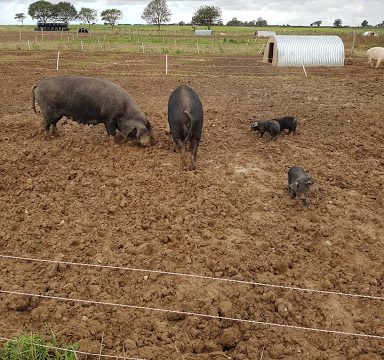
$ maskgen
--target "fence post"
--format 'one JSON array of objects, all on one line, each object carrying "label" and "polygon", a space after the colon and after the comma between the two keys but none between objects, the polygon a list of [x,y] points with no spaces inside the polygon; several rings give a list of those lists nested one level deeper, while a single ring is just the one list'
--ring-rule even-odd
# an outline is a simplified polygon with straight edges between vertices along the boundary
[{"label": "fence post", "polygon": [[165,64],[166,76],[168,73],[168,56],[166,53],[165,58]]},{"label": "fence post", "polygon": [[59,63],[60,55],[60,51],[58,51],[57,56],[57,62],[56,69],[58,72],[59,68]]},{"label": "fence post", "polygon": [[302,66],[304,71],[305,77],[307,77],[307,73],[303,62],[302,60]]},{"label": "fence post", "polygon": [[353,54],[355,45],[356,33],[356,31],[354,31],[353,34],[353,38],[352,47],[351,54]]}]

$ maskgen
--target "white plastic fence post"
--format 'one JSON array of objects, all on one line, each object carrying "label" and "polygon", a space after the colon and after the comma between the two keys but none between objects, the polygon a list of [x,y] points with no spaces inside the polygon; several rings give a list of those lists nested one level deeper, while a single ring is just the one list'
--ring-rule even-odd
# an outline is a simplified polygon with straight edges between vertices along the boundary
[{"label": "white plastic fence post", "polygon": [[302,61],[302,65],[305,75],[305,77],[307,77],[307,73],[303,62]]},{"label": "white plastic fence post", "polygon": [[60,51],[58,51],[57,56],[57,64],[56,69],[58,72],[59,68],[59,63],[60,55]]}]

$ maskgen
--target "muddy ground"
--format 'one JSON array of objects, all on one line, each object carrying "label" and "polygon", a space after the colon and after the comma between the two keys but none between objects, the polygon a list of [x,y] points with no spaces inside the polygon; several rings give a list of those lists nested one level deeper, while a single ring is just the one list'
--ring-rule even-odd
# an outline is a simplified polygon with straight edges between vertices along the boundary
[{"label": "muddy ground", "polygon": [[[170,62],[170,75],[164,76],[164,57],[140,55],[64,53],[57,73],[55,52],[1,52],[0,113],[0,234],[1,254],[33,258],[166,271],[364,295],[383,296],[384,186],[383,69],[368,68],[364,59],[349,62],[344,68],[309,68],[305,79],[302,69],[277,68],[262,64],[258,59],[198,58],[184,57]],[[79,342],[81,351],[99,353],[101,340],[104,354],[133,357],[149,359],[384,359],[384,339],[318,332],[214,318],[225,317],[310,328],[384,336],[383,300],[308,292],[233,282],[143,272],[0,258],[0,290],[92,301],[88,303],[0,293],[0,337],[6,338],[25,332],[56,333],[59,343]],[[152,148],[142,148],[130,143],[115,144],[109,140],[102,125],[87,126],[64,120],[57,125],[61,137],[45,140],[41,130],[41,115],[31,111],[31,89],[39,80],[60,74],[99,76],[117,82],[131,93],[152,121],[157,142]],[[199,94],[204,107],[204,129],[195,172],[180,170],[178,155],[169,150],[170,141],[165,134],[167,100],[172,90],[181,83],[190,84]],[[282,115],[294,115],[300,123],[297,135],[283,134],[273,143],[266,134],[262,139],[248,129],[250,118],[264,119]],[[305,167],[315,180],[307,207],[289,197],[287,189],[287,170],[295,164]],[[213,315],[209,317],[91,303],[95,301]]]}]

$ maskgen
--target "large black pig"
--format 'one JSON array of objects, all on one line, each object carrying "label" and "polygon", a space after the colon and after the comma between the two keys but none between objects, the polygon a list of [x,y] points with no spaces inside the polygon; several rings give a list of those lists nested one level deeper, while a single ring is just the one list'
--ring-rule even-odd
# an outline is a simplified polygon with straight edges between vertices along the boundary
[{"label": "large black pig", "polygon": [[77,76],[70,76],[66,77],[56,77],[43,80],[33,87],[32,96],[32,108],[36,113],[35,99],[39,105],[43,116],[43,124],[45,131],[47,137],[50,131],[57,136],[56,123],[64,116],[84,124],[91,124],[104,123],[108,135],[115,136],[118,129],[124,138],[136,138],[142,145],[147,146],[153,142],[152,127],[146,116],[140,109],[128,92],[118,85],[106,80],[97,78]]},{"label": "large black pig", "polygon": [[190,170],[195,170],[197,151],[201,137],[203,124],[203,111],[201,102],[196,92],[190,87],[186,85],[180,85],[171,93],[168,104],[168,122],[175,146],[181,157],[181,165],[184,167],[185,146],[189,143],[189,147],[191,154]]}]

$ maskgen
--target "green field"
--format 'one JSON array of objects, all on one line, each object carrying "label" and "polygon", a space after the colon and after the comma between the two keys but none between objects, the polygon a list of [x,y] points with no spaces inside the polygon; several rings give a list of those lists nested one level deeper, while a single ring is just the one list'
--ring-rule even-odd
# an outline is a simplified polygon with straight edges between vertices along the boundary
[{"label": "green field", "polygon": [[[212,27],[213,37],[196,37],[192,26],[163,25],[159,32],[156,26],[148,25],[116,25],[113,29],[109,26],[103,25],[92,25],[88,34],[78,34],[78,29],[88,25],[72,24],[68,32],[50,31],[40,32],[34,31],[34,26],[30,25],[20,26],[16,25],[0,26],[0,50],[59,50],[64,51],[69,50],[98,52],[103,51],[108,51],[181,55],[193,54],[210,55],[239,55],[250,56],[261,51],[267,40],[266,38],[255,37],[255,31],[260,30],[274,31],[278,34],[303,35],[339,35],[345,44],[346,52],[351,52],[354,35],[356,55],[373,46],[384,46],[384,29],[374,30],[381,36],[375,37],[365,37],[361,34],[368,29],[356,28],[310,27],[238,27],[216,26]],[[203,30],[205,27],[196,27]]]}]

